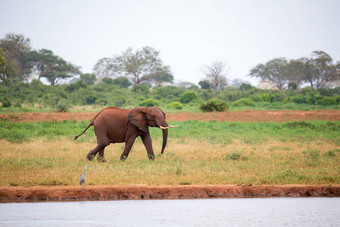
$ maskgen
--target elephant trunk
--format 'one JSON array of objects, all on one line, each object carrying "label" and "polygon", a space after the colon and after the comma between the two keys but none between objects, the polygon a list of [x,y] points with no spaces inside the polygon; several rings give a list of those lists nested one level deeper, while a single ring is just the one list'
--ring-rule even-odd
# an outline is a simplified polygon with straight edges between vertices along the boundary
[{"label": "elephant trunk", "polygon": [[168,133],[168,129],[164,129],[162,130],[163,136],[163,141],[161,153],[162,155],[163,153],[167,143]]}]

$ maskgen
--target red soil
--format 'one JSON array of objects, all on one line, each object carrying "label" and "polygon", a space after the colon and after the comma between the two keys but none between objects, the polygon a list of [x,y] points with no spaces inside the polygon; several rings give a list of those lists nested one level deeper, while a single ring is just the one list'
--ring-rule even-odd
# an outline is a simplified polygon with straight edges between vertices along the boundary
[{"label": "red soil", "polygon": [[14,187],[0,188],[0,202],[27,201],[56,201],[79,200],[113,200],[136,199],[181,199],[216,198],[235,198],[258,197],[336,197],[340,197],[340,185],[280,185],[276,186],[262,185],[222,185],[168,186],[116,186],[51,186],[39,186],[26,188],[24,187]]},{"label": "red soil", "polygon": [[[200,120],[204,121],[215,120],[219,122],[226,121],[233,122],[231,121],[250,122],[278,122],[291,121],[314,120],[319,120],[340,121],[340,110],[330,110],[308,111],[282,110],[284,111],[266,111],[250,110],[248,111],[226,112],[200,113],[187,113],[183,112],[181,113],[167,114],[167,120],[179,121],[192,120]],[[94,117],[96,113],[16,113],[14,114],[0,114],[0,118],[9,120],[15,122],[25,122],[48,121],[57,120],[55,121],[72,120],[90,120]]]}]

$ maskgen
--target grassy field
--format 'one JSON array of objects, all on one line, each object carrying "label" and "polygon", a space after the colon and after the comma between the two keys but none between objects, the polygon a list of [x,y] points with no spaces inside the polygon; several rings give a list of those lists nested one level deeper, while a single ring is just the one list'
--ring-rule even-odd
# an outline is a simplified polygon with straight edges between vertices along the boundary
[{"label": "grassy field", "polygon": [[105,154],[108,163],[90,162],[85,159],[88,151],[95,147],[95,137],[92,128],[75,142],[72,138],[81,132],[87,125],[89,121],[81,122],[70,121],[58,122],[19,123],[12,123],[8,121],[0,121],[0,186],[66,185],[77,185],[81,174],[84,170],[84,166],[88,164],[88,172],[86,183],[91,185],[112,184],[130,185],[135,184],[160,185],[215,184],[340,184],[340,122],[317,121],[313,122],[258,123],[223,122],[219,123],[214,121],[206,122],[197,121],[169,122],[174,125],[178,124],[181,127],[169,130],[169,141],[164,155],[158,155],[161,148],[161,130],[152,128],[151,132],[156,156],[156,161],[149,161],[142,143],[139,138],[133,147],[129,157],[124,163],[119,160],[124,144],[114,144],[107,147]]}]

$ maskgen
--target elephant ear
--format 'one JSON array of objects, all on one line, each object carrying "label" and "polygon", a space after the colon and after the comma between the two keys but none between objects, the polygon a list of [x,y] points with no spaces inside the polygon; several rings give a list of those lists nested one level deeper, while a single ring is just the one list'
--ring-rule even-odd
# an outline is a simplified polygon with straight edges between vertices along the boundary
[{"label": "elephant ear", "polygon": [[159,110],[160,110],[163,115],[164,119],[166,119],[166,115],[159,107],[155,107]]},{"label": "elephant ear", "polygon": [[148,127],[145,115],[146,112],[145,108],[135,108],[130,110],[127,117],[130,122],[137,127],[142,131],[146,132],[148,131]]}]

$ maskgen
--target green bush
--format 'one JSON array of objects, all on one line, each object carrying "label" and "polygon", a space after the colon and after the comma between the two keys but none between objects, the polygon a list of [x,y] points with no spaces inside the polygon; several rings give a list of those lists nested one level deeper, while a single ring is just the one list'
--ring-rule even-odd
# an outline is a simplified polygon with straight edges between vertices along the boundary
[{"label": "green bush", "polygon": [[92,85],[94,84],[96,80],[96,76],[95,74],[85,73],[86,74],[81,74],[80,76],[80,80],[84,82],[84,83],[88,85]]},{"label": "green bush", "polygon": [[182,104],[178,102],[173,102],[167,105],[170,109],[174,109],[181,110],[183,108],[183,104]]},{"label": "green bush", "polygon": [[198,94],[200,99],[204,100],[202,101],[206,101],[212,99],[213,99],[214,93],[213,95],[213,90],[211,89],[206,90],[202,89],[198,90],[199,94]]},{"label": "green bush", "polygon": [[2,107],[8,108],[6,107],[11,107],[11,102],[5,97],[2,101]]},{"label": "green bush", "polygon": [[117,96],[113,98],[113,102],[114,106],[119,107],[121,107],[126,104],[126,98],[123,96]]},{"label": "green bush", "polygon": [[222,112],[226,111],[230,108],[229,107],[226,102],[223,101],[218,99],[211,99],[201,105],[200,105],[199,109],[203,112],[215,112],[213,111]]},{"label": "green bush", "polygon": [[232,105],[232,106],[236,107],[247,106],[253,106],[257,105],[255,103],[252,99],[248,98],[243,98],[239,99],[233,102]]},{"label": "green bush", "polygon": [[197,99],[198,98],[196,93],[192,91],[187,91],[189,92],[186,92],[180,96],[180,102],[185,104]]},{"label": "green bush", "polygon": [[253,101],[258,102],[271,102],[271,96],[268,94],[255,94],[250,97]]},{"label": "green bush", "polygon": [[243,91],[252,89],[252,86],[250,84],[242,83],[242,84],[239,89]]},{"label": "green bush", "polygon": [[337,104],[337,100],[336,97],[330,97],[324,96],[320,101],[319,103],[322,105],[335,105]]},{"label": "green bush", "polygon": [[103,83],[108,84],[114,84],[114,80],[111,78],[103,78],[102,81]]},{"label": "green bush", "polygon": [[286,104],[287,103],[291,103],[292,102],[292,98],[288,96],[288,97],[285,98],[282,102],[282,103]]},{"label": "green bush", "polygon": [[112,84],[114,84],[120,86],[122,88],[127,88],[133,84],[125,77],[118,77],[114,79],[113,78]]},{"label": "green bush", "polygon": [[144,95],[148,94],[150,90],[148,86],[145,84],[136,84],[135,86],[134,84],[131,90],[133,92],[140,94],[144,94]]},{"label": "green bush", "polygon": [[299,95],[291,97],[291,99],[294,103],[298,104],[307,103],[305,95]]},{"label": "green bush", "polygon": [[322,96],[314,92],[310,92],[306,94],[306,100],[307,104],[319,104],[319,103],[322,98]]},{"label": "green bush", "polygon": [[301,128],[307,128],[314,129],[315,127],[314,125],[308,122],[302,121],[294,121],[292,122],[287,122],[283,124],[283,127],[287,127],[292,129]]},{"label": "green bush", "polygon": [[57,104],[56,107],[56,111],[59,112],[67,112],[70,106],[67,101],[66,99],[60,99]]},{"label": "green bush", "polygon": [[321,94],[319,95],[326,96],[332,96],[334,95],[334,91],[333,89],[323,88],[319,88],[317,91]]},{"label": "green bush", "polygon": [[89,104],[95,104],[97,97],[93,94],[89,94],[84,98],[86,99],[86,103]]},{"label": "green bush", "polygon": [[148,99],[146,99],[139,104],[140,106],[147,107],[157,106],[159,105],[158,102],[150,98]]},{"label": "green bush", "polygon": [[157,87],[152,89],[152,93],[153,97],[154,98],[158,100],[162,100],[166,103],[177,102],[179,101],[179,97],[188,89],[181,87],[168,86],[164,87]]}]

